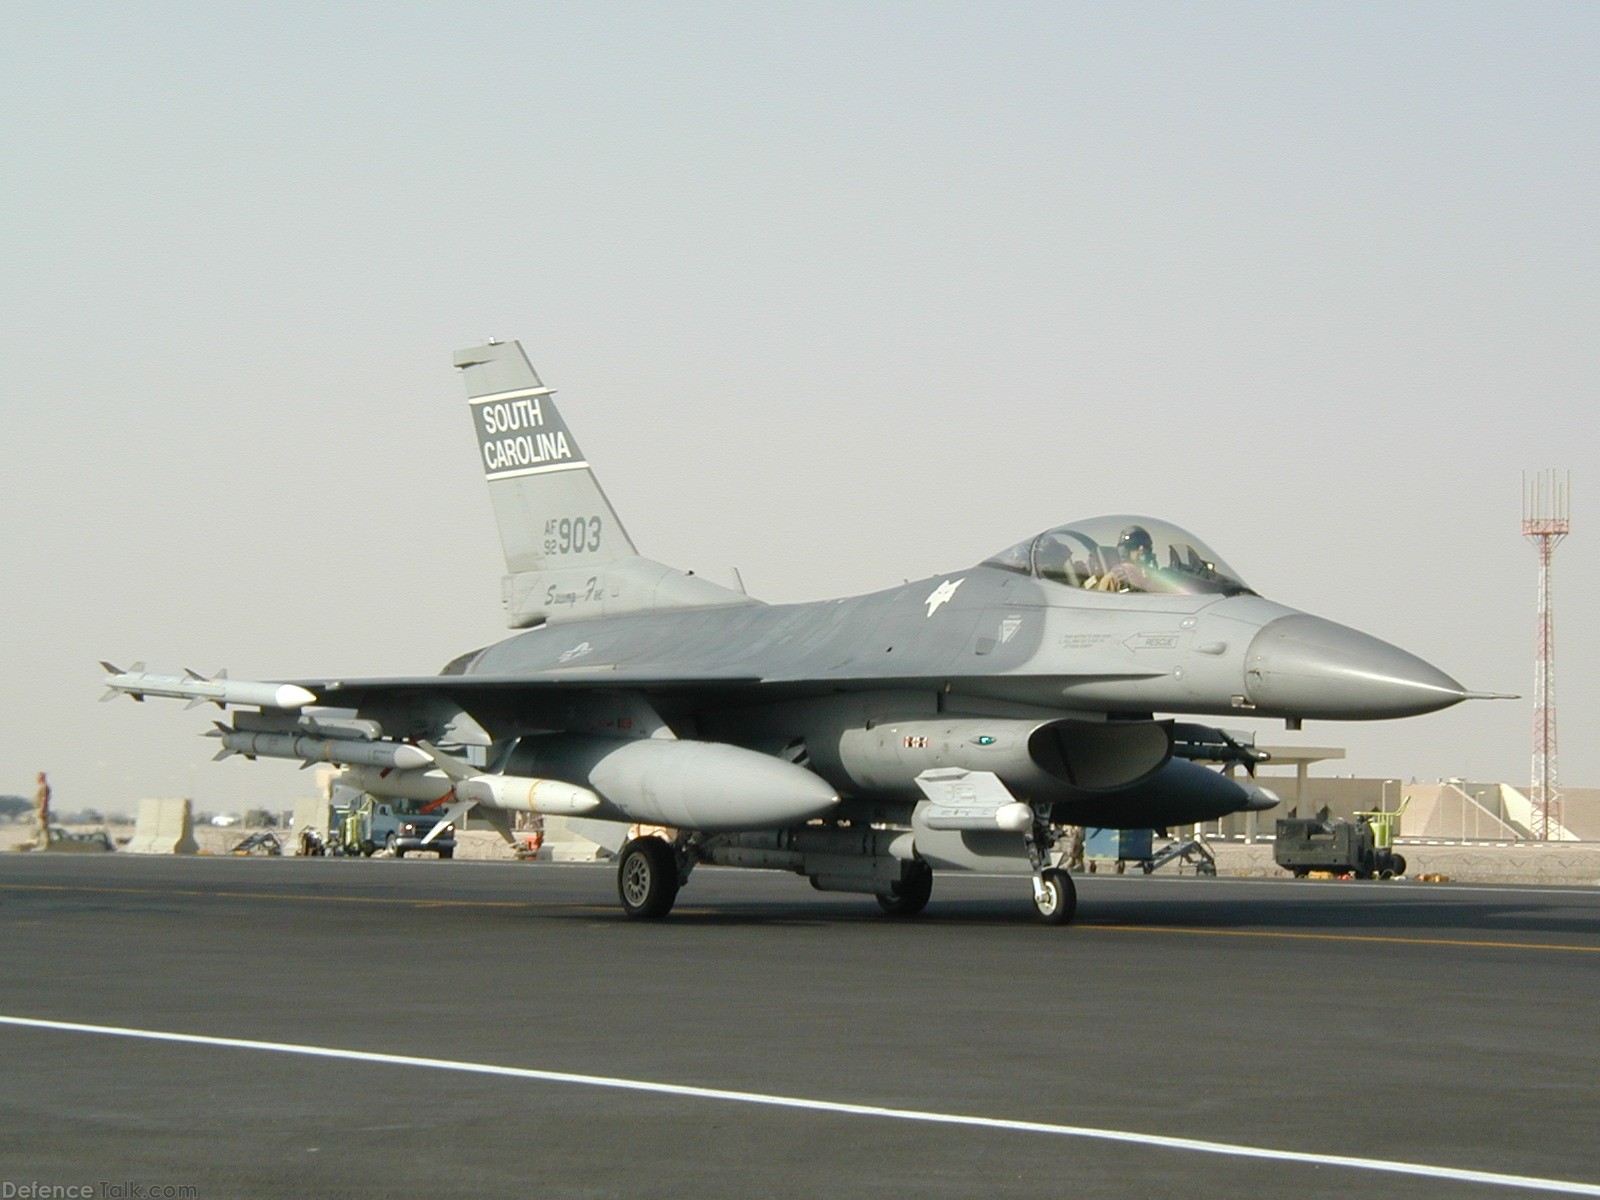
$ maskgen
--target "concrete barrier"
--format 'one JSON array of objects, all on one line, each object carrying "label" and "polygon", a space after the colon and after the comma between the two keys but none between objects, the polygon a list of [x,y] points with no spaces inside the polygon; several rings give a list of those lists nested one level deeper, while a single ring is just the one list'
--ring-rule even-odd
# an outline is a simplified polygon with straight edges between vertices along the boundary
[{"label": "concrete barrier", "polygon": [[126,848],[128,852],[152,854],[194,854],[199,849],[193,834],[191,800],[147,798],[140,801],[133,837]]},{"label": "concrete barrier", "polygon": [[[602,824],[591,820],[546,816],[544,820],[545,833],[541,856],[547,856],[550,861],[572,863],[601,861],[605,847],[587,835],[597,832],[596,827]],[[625,838],[626,827],[612,823],[604,823],[622,831]]]}]

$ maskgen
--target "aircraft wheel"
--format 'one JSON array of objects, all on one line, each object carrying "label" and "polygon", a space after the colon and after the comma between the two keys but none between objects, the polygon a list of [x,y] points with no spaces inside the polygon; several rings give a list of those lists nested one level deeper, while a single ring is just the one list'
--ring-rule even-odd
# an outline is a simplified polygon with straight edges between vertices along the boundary
[{"label": "aircraft wheel", "polygon": [[933,871],[925,862],[917,861],[905,864],[900,881],[890,893],[877,893],[876,899],[881,908],[890,916],[913,916],[923,911],[930,899],[933,885]]},{"label": "aircraft wheel", "polygon": [[679,875],[676,854],[672,846],[659,837],[647,836],[633,839],[623,849],[619,857],[618,888],[623,909],[630,917],[660,918],[671,912],[679,887]]},{"label": "aircraft wheel", "polygon": [[1043,871],[1041,878],[1045,893],[1043,897],[1035,895],[1035,904],[1038,918],[1046,924],[1061,925],[1071,922],[1075,913],[1077,900],[1075,886],[1069,874],[1063,870],[1054,868]]}]

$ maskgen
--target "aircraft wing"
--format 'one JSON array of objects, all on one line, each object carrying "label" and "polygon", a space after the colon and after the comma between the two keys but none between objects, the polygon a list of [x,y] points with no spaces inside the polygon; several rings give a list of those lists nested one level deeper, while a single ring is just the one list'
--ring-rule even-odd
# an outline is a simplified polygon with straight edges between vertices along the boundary
[{"label": "aircraft wing", "polygon": [[[317,697],[316,706],[348,707],[387,695],[426,692],[456,696],[492,697],[512,692],[537,693],[599,689],[625,689],[649,693],[759,689],[774,694],[804,694],[843,683],[885,689],[948,683],[957,687],[969,682],[975,685],[1007,676],[942,674],[935,679],[921,676],[896,677],[879,674],[828,673],[806,674],[760,674],[747,671],[667,671],[640,665],[551,671],[527,675],[438,675],[342,679],[322,677],[279,682],[305,689]],[[1161,677],[1166,672],[1117,663],[1087,664],[1062,680],[1132,679]]]},{"label": "aircraft wing", "polygon": [[659,710],[710,707],[758,700],[765,702],[820,695],[839,689],[885,691],[933,688],[982,697],[1026,682],[1042,699],[1058,701],[1070,685],[1111,679],[1134,680],[1155,674],[1120,664],[1086,664],[1072,675],[1025,679],[1004,676],[862,677],[849,672],[767,675],[733,669],[684,671],[646,665],[586,666],[524,674],[444,674],[363,678],[321,677],[259,682],[197,675],[159,676],[145,672],[142,664],[123,672],[107,664],[109,695],[160,696],[226,707],[253,707],[289,715],[304,709],[343,710],[380,724],[384,737],[454,744],[485,744],[534,729],[591,731],[665,724]]}]

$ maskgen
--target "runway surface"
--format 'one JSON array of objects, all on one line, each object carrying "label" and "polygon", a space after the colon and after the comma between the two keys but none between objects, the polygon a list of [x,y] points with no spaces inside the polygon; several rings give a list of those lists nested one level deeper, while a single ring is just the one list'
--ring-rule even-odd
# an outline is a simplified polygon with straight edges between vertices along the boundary
[{"label": "runway surface", "polygon": [[1063,930],[1036,924],[1023,881],[940,875],[929,911],[913,921],[886,919],[870,898],[818,894],[792,876],[698,870],[666,922],[636,923],[619,914],[610,869],[503,863],[3,855],[0,864],[0,1185],[98,1188],[83,1195],[688,1197],[813,1196],[1347,1196],[1356,1188],[1417,1197],[1600,1192],[1599,891],[1098,876],[1080,880],[1080,922]]}]

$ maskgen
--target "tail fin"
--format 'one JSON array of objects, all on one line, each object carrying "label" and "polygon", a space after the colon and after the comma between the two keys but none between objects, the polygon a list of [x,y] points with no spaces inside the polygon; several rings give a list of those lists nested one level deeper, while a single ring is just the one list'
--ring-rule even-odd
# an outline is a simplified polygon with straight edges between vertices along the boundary
[{"label": "tail fin", "polygon": [[455,354],[455,365],[463,371],[485,476],[501,538],[508,572],[502,583],[507,625],[520,629],[552,620],[588,618],[669,608],[706,607],[751,602],[742,594],[640,557],[545,387],[527,360],[519,342],[493,342]]}]

